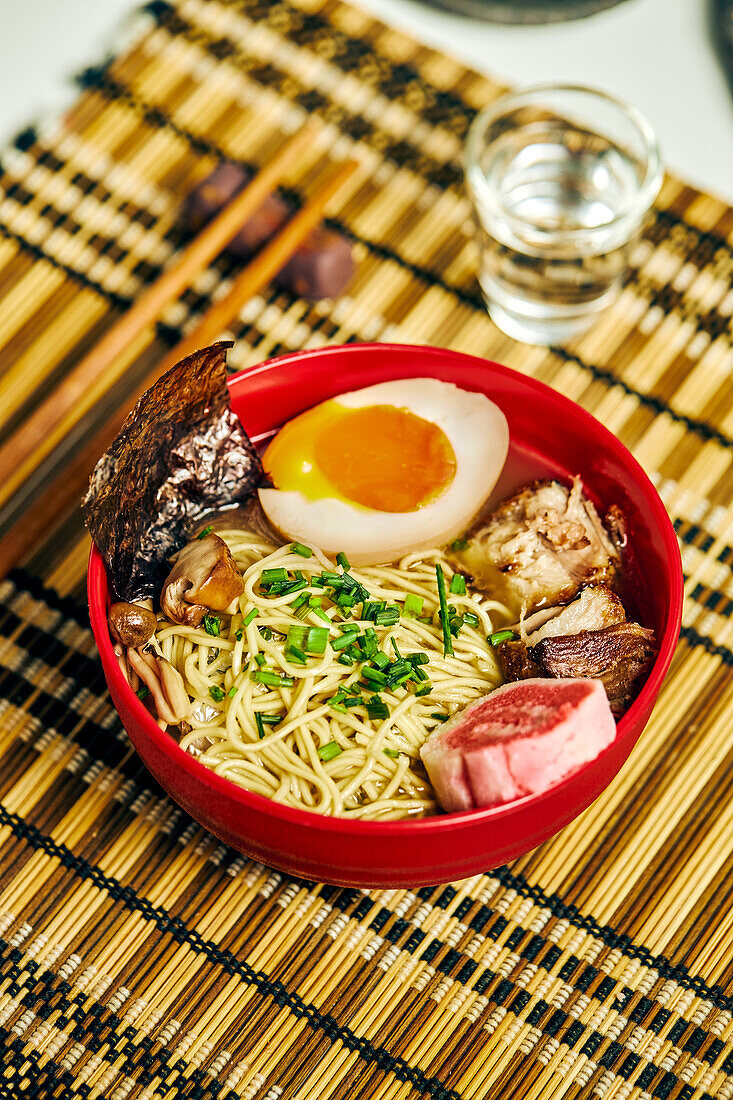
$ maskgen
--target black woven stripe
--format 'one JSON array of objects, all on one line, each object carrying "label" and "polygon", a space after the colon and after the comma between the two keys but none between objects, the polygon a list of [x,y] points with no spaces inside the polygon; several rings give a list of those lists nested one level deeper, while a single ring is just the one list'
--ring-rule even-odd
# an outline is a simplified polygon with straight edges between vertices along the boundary
[{"label": "black woven stripe", "polygon": [[115,878],[105,875],[100,869],[44,835],[34,826],[0,806],[0,821],[36,850],[52,856],[80,877],[93,883],[127,908],[138,913],[164,933],[215,963],[227,973],[238,976],[258,989],[263,995],[271,997],[279,1007],[286,1008],[313,1030],[320,1030],[333,1042],[338,1040],[348,1049],[357,1053],[365,1062],[372,1064],[440,1100],[460,1100],[459,1094],[405,1061],[378,1046],[373,1046],[327,1013],[323,1013],[276,979],[271,979],[265,974],[204,938],[195,930],[187,928],[182,920],[153,905]]}]

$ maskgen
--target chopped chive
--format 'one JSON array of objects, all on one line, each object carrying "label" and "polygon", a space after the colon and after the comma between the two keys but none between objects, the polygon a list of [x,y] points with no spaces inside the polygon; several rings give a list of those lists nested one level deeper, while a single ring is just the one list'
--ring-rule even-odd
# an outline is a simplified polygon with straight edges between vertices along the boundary
[{"label": "chopped chive", "polygon": [[282,720],[282,716],[279,715],[261,714],[261,719],[263,724],[270,725],[274,726],[279,724]]},{"label": "chopped chive", "polygon": [[209,686],[209,693],[213,700],[217,702],[221,702],[225,698],[225,694],[223,690],[220,686],[216,685]]},{"label": "chopped chive", "polygon": [[427,653],[423,652],[418,652],[408,656],[406,659],[415,666],[429,663],[429,657]]},{"label": "chopped chive", "polygon": [[203,618],[203,624],[205,632],[211,636],[218,637],[220,634],[221,621],[218,615],[205,615]]},{"label": "chopped chive", "polygon": [[236,631],[235,636],[236,640],[242,640],[243,636],[243,631],[241,628]]},{"label": "chopped chive", "polygon": [[397,659],[402,660],[402,655],[399,650],[396,642],[394,638],[391,638],[390,641],[394,651]]},{"label": "chopped chive", "polygon": [[432,624],[433,618],[431,615],[422,615],[418,617],[418,621],[425,624]]},{"label": "chopped chive", "polygon": [[268,641],[272,639],[272,632],[271,628],[264,626],[266,627],[259,627],[258,629],[260,634],[263,639]]},{"label": "chopped chive", "polygon": [[198,540],[202,540],[214,531],[213,525],[208,525],[196,536]]},{"label": "chopped chive", "polygon": [[468,538],[463,537],[459,537],[452,541],[449,545],[449,549],[455,551],[463,550],[468,546],[469,542]]},{"label": "chopped chive", "polygon": [[306,559],[313,556],[313,550],[309,547],[299,542],[293,542],[290,547],[290,551]]},{"label": "chopped chive", "polygon": [[487,639],[490,646],[494,647],[508,640],[514,640],[517,636],[513,630],[508,629],[504,629],[493,632]]},{"label": "chopped chive", "polygon": [[462,615],[454,614],[450,616],[449,626],[450,632],[452,636],[457,637],[464,624],[464,619]]},{"label": "chopped chive", "polygon": [[478,626],[479,622],[479,617],[475,613],[468,611],[463,611],[463,617],[464,623],[469,626],[474,627]]},{"label": "chopped chive", "polygon": [[305,646],[306,652],[317,654],[321,654],[325,652],[326,647],[328,640],[328,630],[323,627],[315,627],[308,630]]},{"label": "chopped chive", "polygon": [[243,625],[246,627],[250,625],[258,615],[260,611],[256,608],[253,608],[247,615],[243,621]]},{"label": "chopped chive", "polygon": [[378,612],[375,617],[375,621],[377,625],[394,625],[399,619],[399,610],[395,607],[390,606]]},{"label": "chopped chive", "polygon": [[347,592],[353,592],[360,588],[359,582],[347,572],[344,572],[341,576],[341,582],[343,589]]},{"label": "chopped chive", "polygon": [[338,663],[349,666],[353,666],[356,662],[356,659],[348,653],[342,653],[337,659]]},{"label": "chopped chive", "polygon": [[307,602],[304,602],[302,605],[298,606],[297,610],[295,610],[295,615],[299,620],[304,621],[307,619],[313,609],[309,606]]},{"label": "chopped chive", "polygon": [[286,640],[288,646],[295,646],[300,648],[304,648],[304,643],[308,633],[308,627],[293,625],[289,627]]},{"label": "chopped chive", "polygon": [[236,685],[233,685],[228,692],[227,695],[228,698],[234,698],[237,693],[238,689]]},{"label": "chopped chive", "polygon": [[339,552],[336,557],[337,563],[341,566],[344,571],[350,570],[350,564],[344,552]]},{"label": "chopped chive", "polygon": [[294,678],[267,670],[260,670],[252,673],[252,678],[255,682],[264,684],[269,686],[286,687],[292,687],[294,684]]},{"label": "chopped chive", "polygon": [[262,653],[257,653],[254,658],[256,664],[261,667],[266,664],[266,656]]},{"label": "chopped chive", "polygon": [[266,735],[262,718],[262,716],[259,712],[255,712],[255,720],[257,728],[258,734],[258,739],[263,739]]},{"label": "chopped chive", "polygon": [[438,563],[435,567],[440,609],[440,618],[442,627],[443,639],[443,648],[444,656],[452,656],[454,653],[451,635],[444,574],[441,566]]},{"label": "chopped chive", "polygon": [[387,706],[378,694],[367,701],[366,706],[368,714],[371,719],[383,719],[389,717],[389,710]]},{"label": "chopped chive", "polygon": [[464,575],[456,572],[451,579],[449,590],[451,594],[458,595],[466,595],[466,583]]},{"label": "chopped chive", "polygon": [[347,708],[363,705],[363,698],[359,695],[354,696],[350,696],[343,699],[343,705]]},{"label": "chopped chive", "polygon": [[420,687],[416,689],[414,693],[416,697],[424,696],[430,694],[432,690],[432,682],[428,681],[427,683],[423,683]]},{"label": "chopped chive", "polygon": [[147,686],[143,684],[136,692],[137,697],[142,701],[150,695],[150,691]]},{"label": "chopped chive", "polygon": [[390,664],[390,659],[384,652],[380,651],[372,657],[372,662],[380,671]]},{"label": "chopped chive", "polygon": [[290,610],[294,611],[301,607],[309,601],[309,597],[307,593],[301,592],[297,597],[290,606]]},{"label": "chopped chive", "polygon": [[421,614],[424,603],[424,599],[410,592],[406,597],[403,610],[404,616],[410,618],[417,617]]},{"label": "chopped chive", "polygon": [[332,584],[335,582],[339,585],[342,581],[342,575],[336,572],[323,570],[320,575],[320,579],[324,581],[325,584]]},{"label": "chopped chive", "polygon": [[365,665],[361,671],[365,680],[382,685],[387,685],[387,676],[378,669],[374,669]]},{"label": "chopped chive", "polygon": [[426,682],[429,678],[427,674],[421,666],[417,665],[413,665],[414,678],[419,681]]},{"label": "chopped chive", "polygon": [[345,634],[338,638],[332,641],[331,645],[333,650],[337,652],[345,649],[353,643],[355,635],[351,633]]},{"label": "chopped chive", "polygon": [[432,712],[429,716],[441,722],[447,721],[449,716],[442,714],[438,712]]},{"label": "chopped chive", "polygon": [[285,654],[291,661],[304,666],[307,664],[307,658],[305,653],[298,646],[291,645],[286,648]]},{"label": "chopped chive", "polygon": [[385,755],[393,759],[399,759],[401,754],[398,750],[389,748],[384,748],[383,751]]},{"label": "chopped chive", "polygon": [[324,588],[326,587],[326,582],[322,580],[320,576],[313,576],[311,579],[311,587]]},{"label": "chopped chive", "polygon": [[330,709],[334,710],[340,713],[346,714],[347,712],[346,707],[339,703],[333,703],[330,705]]},{"label": "chopped chive", "polygon": [[266,585],[277,583],[284,583],[288,581],[288,574],[286,569],[282,567],[266,569],[261,572],[260,583]]},{"label": "chopped chive", "polygon": [[[310,608],[322,608],[322,596],[308,596],[307,598],[308,604]],[[299,599],[304,600],[306,597],[301,596]]]},{"label": "chopped chive", "polygon": [[326,762],[332,760],[343,752],[343,750],[337,742],[332,741],[318,748],[317,753],[322,762]]},{"label": "chopped chive", "polygon": [[308,587],[308,582],[304,579],[302,580],[294,580],[277,587],[279,588],[278,593],[275,593],[275,585],[271,589],[272,594],[291,595]]},{"label": "chopped chive", "polygon": [[317,607],[314,607],[309,610],[317,617],[326,623],[330,627],[332,624],[332,622],[328,615],[321,609]]},{"label": "chopped chive", "polygon": [[365,654],[368,658],[372,658],[379,650],[378,640],[374,628],[368,627],[360,641]]}]

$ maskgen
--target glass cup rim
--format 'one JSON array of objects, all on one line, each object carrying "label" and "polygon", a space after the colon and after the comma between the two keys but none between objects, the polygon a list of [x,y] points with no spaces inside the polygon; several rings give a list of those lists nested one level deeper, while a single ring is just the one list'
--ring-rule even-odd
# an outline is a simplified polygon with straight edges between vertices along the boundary
[{"label": "glass cup rim", "polygon": [[605,233],[617,227],[626,220],[639,221],[659,193],[664,173],[659,144],[654,128],[642,112],[622,98],[592,86],[572,83],[544,82],[503,93],[492,103],[477,113],[469,127],[464,150],[464,173],[469,195],[519,229],[530,229],[539,236],[555,236],[558,230],[540,226],[510,210],[504,205],[478,168],[478,146],[487,125],[513,107],[544,93],[578,93],[614,107],[631,122],[642,138],[645,158],[644,175],[634,195],[618,210],[610,220],[595,227],[578,227],[563,229],[563,238],[584,237]]}]

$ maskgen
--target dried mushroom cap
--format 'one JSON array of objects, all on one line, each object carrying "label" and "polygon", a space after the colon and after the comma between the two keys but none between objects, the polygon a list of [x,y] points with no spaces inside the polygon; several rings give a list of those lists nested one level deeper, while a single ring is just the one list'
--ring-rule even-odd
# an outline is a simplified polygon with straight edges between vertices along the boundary
[{"label": "dried mushroom cap", "polygon": [[114,641],[118,642],[127,647],[138,647],[146,644],[152,636],[156,627],[156,616],[150,609],[136,604],[120,601],[110,605],[107,615],[110,633]]},{"label": "dried mushroom cap", "polygon": [[112,444],[96,465],[82,507],[87,526],[106,563],[119,598],[129,601],[157,595],[166,573],[168,559],[183,546],[203,516],[211,511],[246,500],[262,478],[262,467],[238,417],[232,412],[226,380],[226,350],[232,344],[221,342],[187,357],[162,376],[140,399]]},{"label": "dried mushroom cap", "polygon": [[226,543],[217,535],[212,533],[203,538],[196,539],[181,550],[164,584],[161,596],[161,608],[166,616],[176,622],[191,626],[199,626],[207,611],[224,611],[243,592],[243,579]]}]

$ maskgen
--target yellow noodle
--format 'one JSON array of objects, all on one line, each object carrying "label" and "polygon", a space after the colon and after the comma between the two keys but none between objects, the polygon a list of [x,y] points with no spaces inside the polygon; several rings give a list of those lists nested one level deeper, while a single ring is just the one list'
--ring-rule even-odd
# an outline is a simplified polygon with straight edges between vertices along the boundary
[{"label": "yellow noodle", "polygon": [[[390,627],[348,619],[376,632],[380,649],[394,661],[393,641],[403,657],[422,651],[430,658],[423,667],[433,685],[430,695],[418,696],[406,687],[364,689],[359,665],[343,665],[329,643],[324,655],[309,655],[305,666],[293,662],[286,653],[286,637],[290,626],[327,626],[312,610],[303,621],[291,609],[300,593],[270,596],[259,587],[263,569],[300,570],[309,583],[306,593],[318,596],[324,590],[309,586],[312,576],[339,568],[316,547],[308,559],[294,553],[288,545],[277,546],[250,531],[227,530],[218,532],[226,540],[244,576],[244,591],[234,614],[221,614],[219,636],[160,619],[156,635],[164,654],[182,674],[194,707],[189,729],[181,736],[181,745],[217,774],[278,802],[318,812],[378,821],[433,813],[438,807],[418,755],[420,747],[442,721],[437,715],[449,715],[500,685],[502,676],[486,639],[498,615],[505,621],[509,610],[477,591],[448,597],[458,612],[472,610],[480,619],[476,628],[465,625],[453,640],[454,656],[444,656],[435,568],[440,563],[449,586],[454,570],[439,549],[409,555],[394,565],[350,568],[351,576],[368,590],[372,598],[402,607],[409,593],[423,598],[423,621],[402,616]],[[351,689],[365,699],[378,692],[390,711],[386,720],[371,719],[364,704],[342,712],[333,709],[332,697],[340,688]],[[261,685],[251,678],[257,655],[264,655],[267,668],[293,678],[293,687]],[[342,611],[325,597],[323,610],[331,621],[329,642],[341,636]],[[279,725],[264,725],[265,736],[258,737],[257,714],[280,716]],[[332,760],[322,761],[317,750],[334,741],[341,751]],[[255,609],[258,616],[245,627],[245,618]],[[269,640],[259,632],[267,626],[273,632]]]}]

